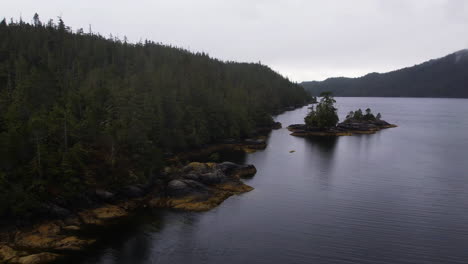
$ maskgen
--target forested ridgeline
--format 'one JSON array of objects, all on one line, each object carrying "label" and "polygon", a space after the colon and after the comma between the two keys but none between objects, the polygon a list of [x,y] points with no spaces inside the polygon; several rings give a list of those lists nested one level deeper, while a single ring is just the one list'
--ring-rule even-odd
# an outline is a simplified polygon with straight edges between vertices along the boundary
[{"label": "forested ridgeline", "polygon": [[302,85],[313,95],[318,95],[323,92],[330,91],[336,96],[392,97],[437,97],[460,98],[468,98],[468,50],[461,50],[444,57],[428,61],[418,65],[386,73],[371,73],[359,78],[330,78],[321,82],[303,82]]},{"label": "forested ridgeline", "polygon": [[144,182],[158,174],[163,164],[164,154],[215,142],[223,139],[245,137],[257,127],[272,123],[271,115],[283,107],[305,104],[310,98],[303,88],[260,64],[225,62],[211,58],[203,53],[192,53],[186,50],[163,45],[148,41],[134,44],[114,38],[108,38],[81,30],[73,32],[62,21],[42,23],[36,15],[32,23],[0,21],[0,216],[23,216],[42,210],[50,200],[62,205],[83,202],[82,196],[87,190],[95,188],[116,189],[132,183]]}]

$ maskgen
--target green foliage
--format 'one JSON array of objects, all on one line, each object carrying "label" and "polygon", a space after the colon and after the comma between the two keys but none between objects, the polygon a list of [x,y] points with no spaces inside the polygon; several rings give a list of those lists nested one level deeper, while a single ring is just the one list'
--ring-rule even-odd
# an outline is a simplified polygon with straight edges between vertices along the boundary
[{"label": "green foliage", "polygon": [[310,128],[319,128],[324,129],[334,127],[338,123],[339,119],[337,113],[337,109],[333,106],[336,102],[331,94],[332,93],[322,93],[321,96],[322,97],[316,108],[312,108],[308,115],[304,118],[305,124]]},{"label": "green foliage", "polygon": [[355,111],[350,111],[348,115],[346,116],[346,120],[365,121],[363,120],[369,121],[380,120],[381,117],[380,112],[377,116],[377,117],[373,114],[371,109],[369,108],[368,107],[365,111],[365,113],[364,115],[361,109],[359,109]]},{"label": "green foliage", "polygon": [[163,164],[163,154],[200,146],[227,138],[245,137],[258,126],[272,124],[271,114],[287,106],[302,105],[310,100],[310,96],[302,88],[263,65],[246,63],[224,62],[211,58],[207,55],[146,41],[134,44],[114,38],[108,39],[96,34],[73,33],[60,17],[57,25],[51,21],[43,24],[35,14],[32,24],[0,21],[0,196],[2,213],[21,214],[38,202],[42,202],[53,196],[72,198],[87,188],[94,186],[117,188],[125,184],[144,181],[158,173]]},{"label": "green foliage", "polygon": [[355,111],[354,110],[354,114],[353,118],[357,120],[362,120],[364,116],[362,111],[363,110],[359,109]]},{"label": "green foliage", "polygon": [[374,120],[376,119],[374,115],[373,116],[372,112],[370,108],[368,108],[365,110],[366,114],[364,116],[364,120]]}]

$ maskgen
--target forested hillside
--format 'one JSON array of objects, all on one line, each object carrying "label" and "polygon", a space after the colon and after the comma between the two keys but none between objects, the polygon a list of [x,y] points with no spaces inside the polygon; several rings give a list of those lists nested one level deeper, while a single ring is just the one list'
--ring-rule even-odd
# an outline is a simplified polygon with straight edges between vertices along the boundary
[{"label": "forested hillside", "polygon": [[435,59],[418,65],[382,74],[376,73],[371,73],[362,77],[356,78],[330,78],[321,82],[305,82],[301,84],[313,95],[319,95],[321,92],[328,91],[332,92],[335,96],[358,96],[381,97],[437,97],[460,98],[468,98],[468,50],[462,50],[439,59]]},{"label": "forested hillside", "polygon": [[310,99],[303,88],[262,65],[219,61],[206,55],[147,41],[135,44],[114,38],[108,38],[79,30],[74,33],[63,21],[42,23],[36,15],[33,23],[0,21],[0,215],[14,216],[27,214],[52,199],[70,201],[91,187],[117,188],[126,184],[144,181],[158,173],[162,166],[164,154],[226,139],[246,137],[254,128],[272,123],[271,114],[287,106],[302,105]]}]

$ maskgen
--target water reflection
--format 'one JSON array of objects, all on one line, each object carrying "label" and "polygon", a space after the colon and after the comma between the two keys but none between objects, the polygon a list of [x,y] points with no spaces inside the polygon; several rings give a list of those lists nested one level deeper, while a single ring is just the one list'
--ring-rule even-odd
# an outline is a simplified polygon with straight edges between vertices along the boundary
[{"label": "water reflection", "polygon": [[[189,213],[164,211],[147,221],[144,214],[139,223],[130,222],[109,232],[106,246],[95,247],[91,256],[86,252],[80,253],[87,256],[81,263],[119,264],[136,263],[227,263],[259,263],[374,264],[441,263],[452,264],[465,263],[468,258],[468,215],[466,205],[468,201],[467,153],[468,145],[468,115],[468,100],[433,99],[363,98],[338,98],[340,116],[359,107],[368,106],[377,112],[382,112],[386,121],[398,124],[398,128],[381,131],[375,134],[333,138],[301,138],[290,136],[286,129],[275,130],[271,135],[267,149],[249,155],[246,160],[243,153],[238,156],[257,167],[258,174],[247,182],[256,189],[240,196],[233,196],[215,209],[204,213]],[[285,125],[301,122],[307,112],[305,108],[285,113],[276,119]]]},{"label": "water reflection", "polygon": [[134,217],[131,217],[115,224],[104,228],[100,227],[96,229],[91,228],[82,233],[86,237],[92,238],[101,237],[99,241],[86,251],[86,256],[78,252],[65,259],[55,262],[56,264],[93,263],[142,263],[150,257],[152,253],[152,249],[153,237],[148,234],[159,232],[165,228],[164,211],[158,210],[148,210],[150,209],[137,212]]},{"label": "water reflection", "polygon": [[320,166],[322,171],[328,171],[333,164],[335,152],[339,138],[337,137],[309,137],[303,139],[306,143],[305,148],[305,152],[311,153],[308,155],[304,155],[309,158],[316,160],[317,157],[319,157],[319,161],[316,165]]},{"label": "water reflection", "polygon": [[323,155],[325,155],[327,159],[332,157],[336,147],[336,145],[339,139],[339,137],[307,137],[309,138],[305,138],[305,141],[313,147],[316,147],[318,151],[318,154]]},{"label": "water reflection", "polygon": [[319,171],[318,177],[319,177],[322,187],[329,188],[334,169],[335,153],[339,139],[339,137],[309,137],[304,139],[305,143],[305,153],[311,153],[304,156],[309,158],[309,167],[313,170],[318,169]]}]

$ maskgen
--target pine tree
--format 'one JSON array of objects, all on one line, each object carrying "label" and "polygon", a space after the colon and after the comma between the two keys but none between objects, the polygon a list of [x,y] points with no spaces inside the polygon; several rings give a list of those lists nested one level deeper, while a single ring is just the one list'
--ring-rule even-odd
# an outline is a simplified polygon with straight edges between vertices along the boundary
[{"label": "pine tree", "polygon": [[37,27],[42,26],[42,24],[39,18],[39,15],[36,13],[35,12],[33,19],[33,25]]},{"label": "pine tree", "polygon": [[149,40],[135,44],[115,38],[109,39],[96,34],[73,33],[60,16],[56,25],[52,19],[43,24],[36,13],[31,24],[0,21],[0,198],[11,202],[7,204],[0,203],[0,213],[7,212],[12,215],[29,213],[52,196],[49,190],[54,190],[53,195],[68,200],[77,196],[81,191],[99,186],[117,189],[126,184],[144,181],[157,176],[164,164],[163,155],[229,138],[247,137],[256,127],[272,124],[271,115],[284,107],[305,104],[310,98],[301,86],[295,84],[263,65],[218,61],[203,53],[193,53],[183,49],[157,44]]}]

